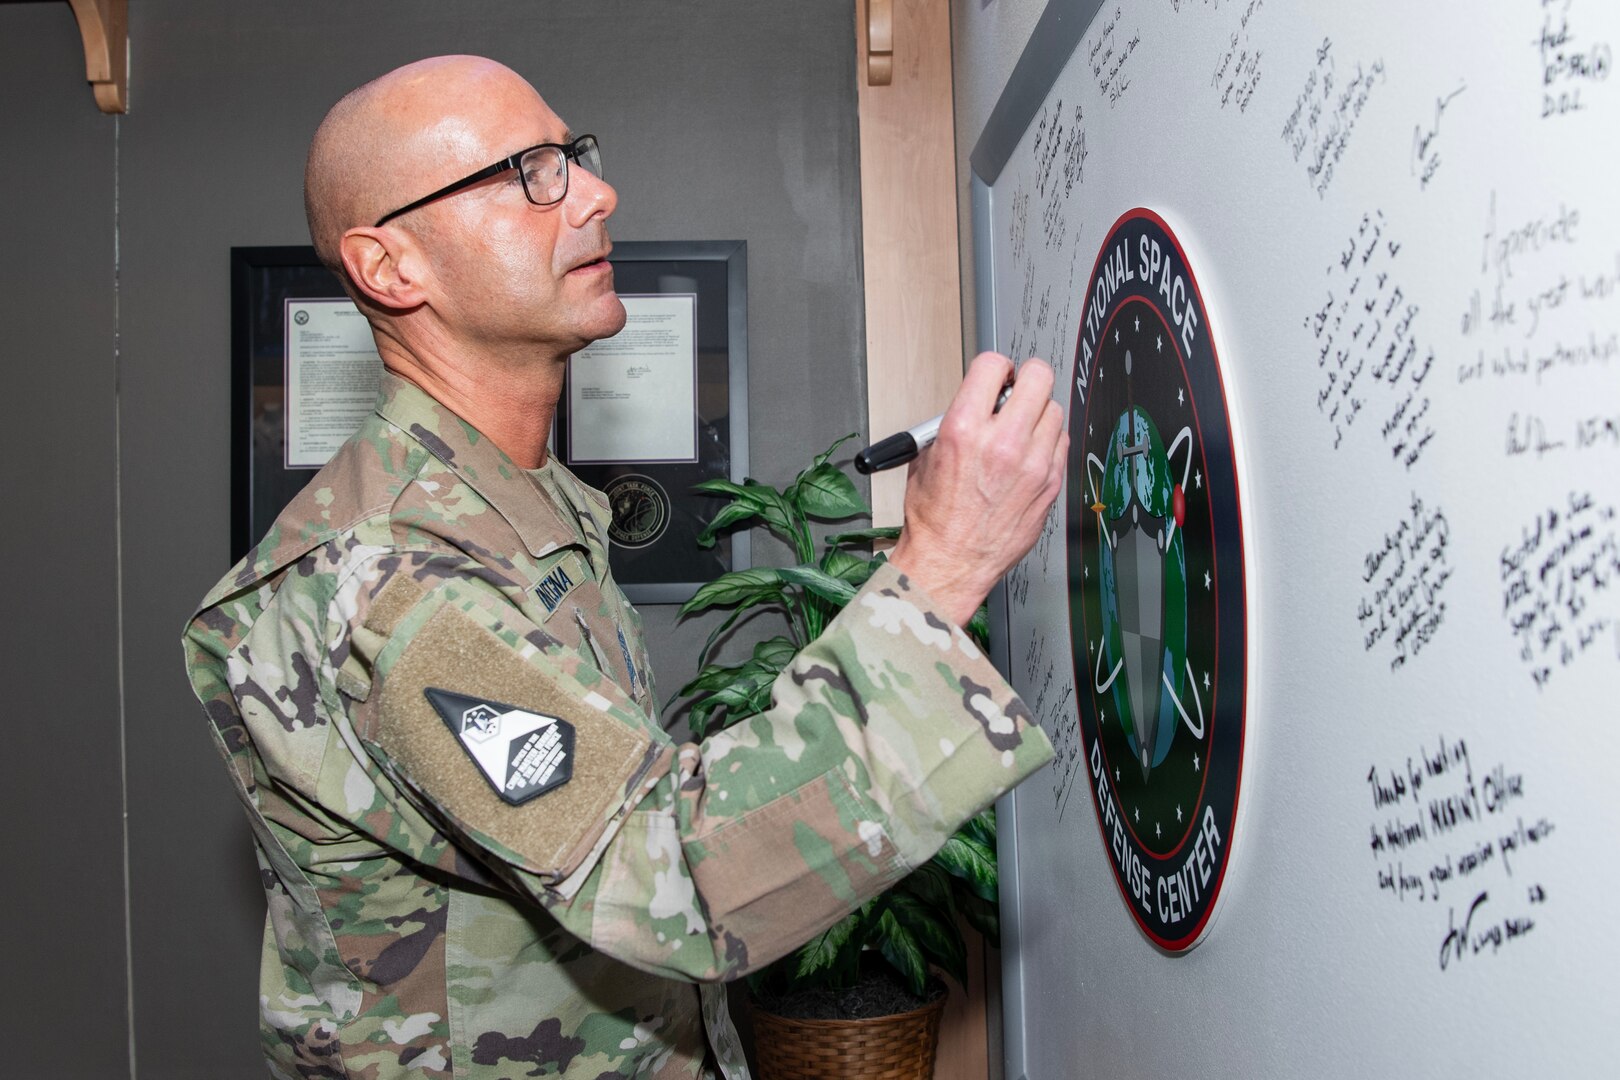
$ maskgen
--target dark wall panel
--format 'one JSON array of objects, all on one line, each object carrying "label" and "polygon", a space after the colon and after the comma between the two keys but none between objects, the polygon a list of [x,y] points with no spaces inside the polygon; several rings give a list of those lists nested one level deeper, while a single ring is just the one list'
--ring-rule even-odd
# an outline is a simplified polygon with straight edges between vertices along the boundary
[{"label": "dark wall panel", "polygon": [[10,464],[4,483],[5,527],[0,533],[0,609],[6,621],[2,660],[9,721],[0,772],[0,853],[5,882],[0,947],[8,975],[0,983],[5,1074],[100,1079],[127,1073],[126,955],[117,647],[115,377],[114,354],[114,173],[116,121],[98,112],[84,78],[83,54],[71,12],[65,4],[0,5],[0,358],[9,385],[0,398],[0,452]]},{"label": "dark wall panel", "polygon": [[[480,52],[504,61],[531,79],[565,120],[598,134],[622,204],[610,227],[616,239],[746,239],[749,244],[753,472],[769,479],[790,476],[814,450],[864,423],[863,330],[859,267],[858,175],[851,0],[764,5],[742,0],[675,5],[606,0],[588,5],[409,2],[221,4],[199,0],[146,0],[131,6],[132,110],[123,127],[121,183],[125,605],[136,1046],[141,1080],[257,1075],[255,978],[261,902],[245,826],[183,678],[177,636],[193,605],[228,565],[229,249],[233,245],[305,244],[300,187],[304,148],[326,108],[349,88],[400,63],[438,52]],[[699,634],[675,631],[669,608],[647,613],[666,694],[688,670]]]}]

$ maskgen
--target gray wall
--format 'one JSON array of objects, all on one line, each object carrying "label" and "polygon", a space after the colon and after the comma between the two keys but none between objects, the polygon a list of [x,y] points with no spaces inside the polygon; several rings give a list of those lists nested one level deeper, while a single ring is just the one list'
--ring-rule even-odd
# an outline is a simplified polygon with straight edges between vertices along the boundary
[{"label": "gray wall", "polygon": [[67,4],[0,6],[0,329],[0,363],[11,382],[0,398],[0,445],[9,464],[4,483],[6,518],[0,609],[6,619],[3,671],[9,705],[5,752],[0,762],[0,862],[5,882],[0,930],[7,973],[0,983],[5,1072],[23,1075],[10,1056],[35,1063],[70,1061],[55,1076],[114,1077],[127,1070],[123,805],[118,658],[114,257],[114,126],[96,111],[84,80],[83,53]]},{"label": "gray wall", "polygon": [[[130,1039],[141,1078],[259,1075],[255,1031],[260,898],[248,833],[183,678],[177,634],[195,602],[228,565],[229,247],[307,243],[299,193],[304,147],[327,106],[355,84],[423,54],[464,51],[495,56],[529,77],[566,120],[599,135],[622,203],[610,227],[615,239],[744,239],[748,240],[753,474],[781,480],[836,436],[865,426],[852,0],[761,5],[744,0],[675,5],[603,0],[589,5],[405,2],[221,4],[198,0],[145,0],[131,6],[131,113],[117,121],[95,112],[66,4],[0,4],[0,323],[19,390],[3,400],[10,459],[40,466],[11,474],[21,494],[7,504],[43,509],[49,521],[7,532],[7,610],[29,612],[29,638],[6,649],[8,675],[23,686],[26,723],[0,767],[7,817],[8,897],[3,956],[30,977],[3,980],[8,1073],[65,1077],[127,1075]],[[689,673],[707,626],[677,628],[668,607],[646,613],[665,694]],[[122,774],[128,778],[128,889],[125,885]]]},{"label": "gray wall", "polygon": [[974,246],[972,237],[969,158],[1048,0],[951,0],[953,48],[953,85],[955,112],[964,354],[971,357],[979,351],[975,302]]}]

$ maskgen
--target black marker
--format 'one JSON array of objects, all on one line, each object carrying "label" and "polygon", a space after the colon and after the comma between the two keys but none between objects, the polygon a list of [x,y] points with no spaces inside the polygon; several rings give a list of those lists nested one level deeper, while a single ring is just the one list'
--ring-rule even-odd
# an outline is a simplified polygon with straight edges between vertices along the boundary
[{"label": "black marker", "polygon": [[[937,439],[943,418],[942,414],[916,426],[891,436],[860,451],[853,460],[857,470],[864,475],[889,469],[910,462]],[[1009,383],[1001,390],[992,412],[998,412],[1009,399],[1013,385]]]}]

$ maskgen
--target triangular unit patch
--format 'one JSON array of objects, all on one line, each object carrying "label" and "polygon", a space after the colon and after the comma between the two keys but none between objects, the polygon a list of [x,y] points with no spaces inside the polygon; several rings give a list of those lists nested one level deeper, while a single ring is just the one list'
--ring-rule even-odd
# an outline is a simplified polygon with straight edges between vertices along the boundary
[{"label": "triangular unit patch", "polygon": [[423,693],[494,790],[507,803],[517,806],[571,780],[575,734],[573,725],[561,719],[493,701],[429,687]]}]

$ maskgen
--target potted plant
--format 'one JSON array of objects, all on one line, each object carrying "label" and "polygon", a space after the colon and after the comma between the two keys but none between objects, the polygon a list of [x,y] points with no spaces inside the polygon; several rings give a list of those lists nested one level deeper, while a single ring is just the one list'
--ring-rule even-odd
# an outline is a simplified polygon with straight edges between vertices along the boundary
[{"label": "potted plant", "polygon": [[[769,1080],[816,1076],[931,1077],[945,986],[929,972],[934,966],[966,984],[966,948],[958,919],[964,919],[995,945],[999,938],[995,818],[991,807],[963,825],[928,863],[796,950],[751,977],[761,1070]],[[785,665],[828,624],[887,557],[857,550],[877,539],[898,537],[899,528],[861,529],[825,537],[818,555],[810,521],[834,522],[871,514],[849,477],[829,460],[848,435],[820,454],[783,490],[755,481],[709,480],[695,490],[727,498],[697,542],[710,547],[721,530],[759,523],[792,547],[799,562],[789,567],[759,567],[727,573],[700,588],[681,610],[682,616],[716,607],[733,609],[709,637],[699,657],[705,662],[720,637],[747,614],[774,608],[786,621],[786,632],[756,644],[749,658],[737,664],[706,663],[676,697],[692,696],[689,718],[694,735],[701,738],[769,707],[771,685]],[[983,608],[967,628],[982,647],[986,643]]]}]

